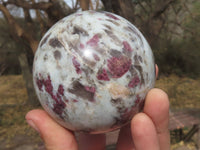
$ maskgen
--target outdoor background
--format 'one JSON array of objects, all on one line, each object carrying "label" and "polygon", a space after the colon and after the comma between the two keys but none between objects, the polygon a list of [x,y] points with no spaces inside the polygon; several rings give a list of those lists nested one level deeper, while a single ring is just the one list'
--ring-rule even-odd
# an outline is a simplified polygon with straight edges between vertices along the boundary
[{"label": "outdoor background", "polygon": [[[24,117],[27,112],[34,108],[41,108],[35,95],[32,82],[32,66],[34,54],[41,38],[52,25],[62,18],[77,11],[92,9],[93,10],[103,10],[115,13],[126,18],[136,26],[144,35],[150,44],[154,54],[155,60],[159,67],[159,80],[156,81],[156,87],[160,88],[168,93],[170,100],[170,107],[171,111],[189,110],[194,110],[200,114],[200,0],[0,0],[0,150],[9,150],[38,149],[42,149],[43,145],[39,135],[27,125]],[[196,133],[190,141],[186,143],[172,138],[172,149],[179,150],[186,148],[192,150],[197,150],[197,145],[196,140],[198,136]],[[188,132],[189,128],[184,128],[184,132]]]}]

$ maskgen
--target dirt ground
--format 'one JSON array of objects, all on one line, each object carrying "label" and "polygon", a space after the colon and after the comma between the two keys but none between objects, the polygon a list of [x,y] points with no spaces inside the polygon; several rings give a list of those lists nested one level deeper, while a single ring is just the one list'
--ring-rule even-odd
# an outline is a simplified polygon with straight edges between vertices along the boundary
[{"label": "dirt ground", "polygon": [[[43,150],[45,149],[42,141],[37,133],[32,129],[28,126],[24,118],[26,113],[30,110],[35,108],[26,104],[28,98],[22,76],[20,75],[13,75],[11,76],[0,76],[0,150]],[[185,77],[181,78],[175,75],[171,75],[167,77],[161,75],[160,79],[156,83],[156,87],[160,88],[167,92],[169,96],[170,100],[171,109],[196,109],[200,110],[200,79],[193,79]],[[179,141],[171,145],[171,150],[197,150],[195,141],[198,135],[195,135],[193,139],[187,143],[182,142],[184,141]],[[112,145],[107,148],[108,150],[114,149],[113,145],[116,141],[118,133],[118,131],[108,133],[107,145]]]}]

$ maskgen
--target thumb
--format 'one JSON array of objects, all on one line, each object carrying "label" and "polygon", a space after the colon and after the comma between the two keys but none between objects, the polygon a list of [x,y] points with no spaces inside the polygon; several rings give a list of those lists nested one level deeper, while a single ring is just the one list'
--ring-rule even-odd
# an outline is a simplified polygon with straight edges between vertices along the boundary
[{"label": "thumb", "polygon": [[44,111],[39,109],[35,109],[27,113],[26,117],[27,123],[37,131],[39,132],[41,136],[45,143],[46,149],[49,150],[77,150],[78,148],[77,143],[73,134],[73,133],[64,128],[58,124]]}]

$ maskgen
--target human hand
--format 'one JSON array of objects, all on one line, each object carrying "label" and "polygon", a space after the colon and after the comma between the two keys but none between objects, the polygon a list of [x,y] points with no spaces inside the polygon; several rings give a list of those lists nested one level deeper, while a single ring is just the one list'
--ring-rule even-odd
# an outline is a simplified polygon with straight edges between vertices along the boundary
[{"label": "human hand", "polygon": [[118,145],[117,143],[118,150],[169,150],[170,148],[170,136],[168,128],[169,120],[169,104],[168,97],[166,93],[159,89],[152,89],[147,95],[144,107],[143,112],[136,114],[133,118],[131,122],[130,126],[127,126],[121,129],[118,140]]},{"label": "human hand", "polygon": [[[166,93],[159,89],[152,89],[147,94],[144,107],[143,112],[136,114],[131,121],[129,125],[121,128],[118,139],[117,144],[117,150],[170,150],[170,138],[168,129],[169,117],[169,102],[168,97]],[[80,150],[101,150],[105,149],[106,143],[106,139],[105,134],[94,135],[86,134],[80,134],[78,141],[79,141],[79,147],[72,131],[70,131],[64,128],[55,122],[46,112],[42,110],[37,109],[29,112],[26,116],[27,121],[33,128],[39,132],[41,137],[44,141],[47,150],[78,150],[78,146]]]}]

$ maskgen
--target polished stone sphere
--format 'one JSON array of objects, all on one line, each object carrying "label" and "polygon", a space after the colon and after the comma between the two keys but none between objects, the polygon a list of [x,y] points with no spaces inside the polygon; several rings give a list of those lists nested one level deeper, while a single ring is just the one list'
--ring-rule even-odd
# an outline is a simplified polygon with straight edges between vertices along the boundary
[{"label": "polished stone sphere", "polygon": [[135,114],[142,110],[144,104],[144,100],[147,93],[154,86],[155,80],[155,69],[154,58],[151,49],[143,36],[137,28],[125,19],[117,15],[107,12],[85,11],[78,12],[64,18],[55,24],[44,36],[39,45],[35,55],[33,69],[33,80],[36,93],[44,109],[60,124],[66,128],[75,131],[81,131],[94,134],[107,132],[119,128],[128,123]]}]

